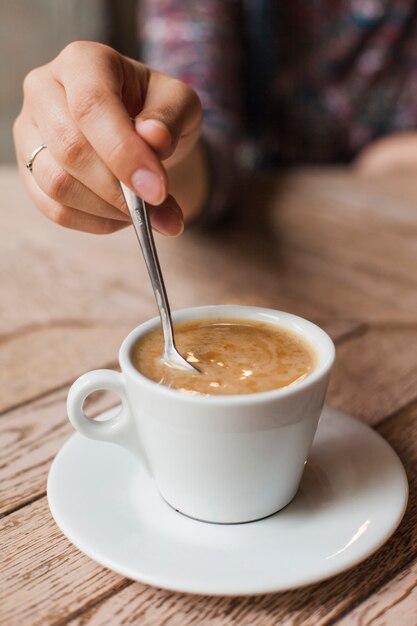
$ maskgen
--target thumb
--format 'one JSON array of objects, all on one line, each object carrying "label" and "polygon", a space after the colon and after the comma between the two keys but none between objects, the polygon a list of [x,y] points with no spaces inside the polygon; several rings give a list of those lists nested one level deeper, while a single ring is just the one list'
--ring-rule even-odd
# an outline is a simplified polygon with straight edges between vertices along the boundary
[{"label": "thumb", "polygon": [[201,120],[201,106],[200,101],[196,93],[184,83],[158,72],[152,71],[143,107],[141,111],[135,120],[135,129],[138,134],[156,153],[161,160],[166,160],[175,153],[175,163],[180,162],[191,150],[198,138]]},{"label": "thumb", "polygon": [[162,161],[170,156],[175,148],[175,145],[173,144],[172,135],[167,125],[156,116],[158,115],[154,113],[154,118],[145,118],[141,115],[135,119],[135,129],[138,134],[155,152]]}]

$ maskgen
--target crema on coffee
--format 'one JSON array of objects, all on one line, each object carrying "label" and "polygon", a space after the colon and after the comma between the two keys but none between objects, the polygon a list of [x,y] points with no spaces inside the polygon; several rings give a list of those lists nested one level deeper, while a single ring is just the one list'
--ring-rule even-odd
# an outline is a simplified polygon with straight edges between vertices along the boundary
[{"label": "crema on coffee", "polygon": [[315,368],[316,356],[314,348],[304,339],[296,333],[273,324],[249,320],[221,318],[213,319],[209,318],[186,322],[175,325],[175,337],[178,350],[185,359],[198,367],[201,373],[191,373],[171,368],[161,361],[163,345],[162,331],[158,329],[141,338],[132,348],[131,359],[136,369],[149,379],[184,393],[214,395],[251,394],[293,385],[304,379]]}]

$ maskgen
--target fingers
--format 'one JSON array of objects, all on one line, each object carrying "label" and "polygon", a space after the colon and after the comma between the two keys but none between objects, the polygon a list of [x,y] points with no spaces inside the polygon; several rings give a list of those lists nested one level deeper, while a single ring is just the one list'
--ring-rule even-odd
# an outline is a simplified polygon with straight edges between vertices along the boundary
[{"label": "fingers", "polygon": [[109,219],[130,222],[129,216],[123,213],[103,200],[63,169],[55,160],[48,149],[46,149],[36,157],[31,174],[39,187],[53,200],[59,203],[90,214]]},{"label": "fingers", "polygon": [[19,162],[19,167],[22,178],[26,176],[26,188],[32,200],[44,215],[54,222],[64,227],[95,234],[109,234],[127,226],[129,222],[98,217],[94,215],[77,210],[53,200],[39,188],[35,180],[30,175],[28,171],[22,171],[22,166]]},{"label": "fingers", "polygon": [[[61,226],[86,232],[98,234],[106,234],[117,231],[129,224],[124,215],[112,207],[109,207],[115,215],[122,216],[123,220],[112,219],[107,217],[102,217],[83,211],[75,209],[61,201],[67,194],[72,204],[76,204],[71,195],[71,188],[73,184],[70,179],[70,184],[64,181],[70,176],[58,167],[58,163],[52,162],[47,149],[40,151],[34,160],[31,173],[26,167],[26,162],[35,147],[42,143],[38,129],[24,115],[20,115],[14,124],[13,131],[18,159],[19,174],[33,202],[45,216]],[[49,187],[48,191],[57,199],[51,197],[41,189],[34,177],[42,178],[42,184]],[[52,177],[51,182],[47,183],[47,176],[43,177],[40,172],[42,168],[50,172]]]},{"label": "fingers", "polygon": [[[164,234],[175,235],[183,230],[183,215],[176,202],[168,194],[167,174],[160,160],[168,158],[168,163],[186,153],[197,140],[202,108],[195,93],[180,82],[150,70],[139,63],[121,56],[109,47],[89,42],[77,42],[67,47],[53,62],[29,73],[24,85],[24,105],[14,130],[21,175],[34,201],[46,215],[64,225],[91,232],[109,232],[120,227],[128,212],[120,188],[119,179],[127,184],[151,206],[150,214],[152,226]],[[49,147],[37,156],[32,175],[23,166],[35,147],[43,142]],[[138,115],[135,127],[130,118]]]},{"label": "fingers", "polygon": [[[65,89],[69,113],[88,141],[114,175],[134,189],[144,200],[155,205],[159,204],[167,197],[168,185],[166,173],[160,161],[172,155],[175,149],[175,162],[181,161],[197,141],[201,119],[201,107],[197,94],[182,82],[148,69],[144,65],[119,55],[111,48],[86,42],[79,42],[68,48],[53,72],[55,76]],[[131,123],[131,115],[138,115],[136,133]],[[79,57],[81,52],[84,64],[82,73],[79,68]]]},{"label": "fingers", "polygon": [[184,159],[193,146],[198,137],[201,120],[201,105],[197,95],[193,90],[180,81],[168,77],[158,72],[153,71],[150,76],[146,97],[141,111],[135,121],[135,127],[137,132],[155,151],[161,159],[166,159],[172,155],[177,148],[175,161],[179,162]]},{"label": "fingers", "polygon": [[[128,110],[122,100],[123,89],[130,91],[126,97],[129,102],[135,99],[139,111],[146,92],[148,72],[142,65],[142,72],[130,77],[129,85],[125,80],[125,75],[129,70],[129,63],[121,63],[121,57],[113,50],[104,46],[91,45],[86,42],[79,42],[78,48],[74,46],[63,53],[55,68],[55,76],[65,89],[70,114],[92,147],[115,176],[131,187],[147,202],[158,205],[166,198],[168,186],[167,176],[157,156],[144,140],[140,138],[133,128]],[[83,71],[80,73],[79,58],[82,51]]]},{"label": "fingers", "polygon": [[147,205],[150,213],[150,220],[152,228],[162,234],[174,237],[180,235],[184,229],[184,218],[181,209],[176,201],[172,196],[168,195],[165,201],[159,206],[153,206]]},{"label": "fingers", "polygon": [[[49,153],[62,169],[81,183],[95,195],[104,201],[99,213],[108,218],[123,219],[123,217],[114,215],[113,211],[107,214],[106,209],[109,204],[127,215],[127,208],[117,179],[99,157],[75,123],[69,112],[65,92],[62,86],[55,81],[47,68],[41,68],[37,71],[37,80],[25,88],[31,103],[31,115],[33,119],[32,125],[38,129],[40,141],[47,144]],[[24,153],[28,154],[32,149],[28,144],[36,145],[32,138],[32,129],[26,127],[21,139],[21,144],[25,144]],[[42,175],[36,167],[36,179],[45,192],[49,193],[49,189],[44,187]],[[90,211],[97,214],[96,207],[100,204],[95,200]],[[84,208],[78,204],[70,204],[75,208],[88,211],[88,204]],[[57,184],[61,187],[58,174]],[[65,202],[69,201],[66,196]]]},{"label": "fingers", "polygon": [[[53,158],[48,148],[38,154],[33,163],[32,173],[28,171],[25,165],[27,157],[20,153],[18,160],[21,175],[32,199],[44,214],[50,219],[61,225],[83,231],[100,234],[110,233],[130,224],[130,216],[124,214],[105,202],[60,167]],[[162,205],[155,207],[148,205],[152,227],[162,234],[175,237],[183,231],[183,216],[180,208],[173,197],[169,195]],[[29,122],[24,126],[25,136],[21,138],[22,132],[21,124],[17,122],[14,129],[16,144],[27,156],[32,151],[34,146],[41,144],[40,131]],[[102,219],[91,219],[83,214],[90,214]]]}]

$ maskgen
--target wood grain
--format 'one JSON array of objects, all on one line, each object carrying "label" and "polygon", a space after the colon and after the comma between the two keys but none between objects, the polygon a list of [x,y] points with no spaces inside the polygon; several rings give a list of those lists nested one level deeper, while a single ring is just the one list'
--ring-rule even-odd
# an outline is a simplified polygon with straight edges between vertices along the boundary
[{"label": "wood grain", "polygon": [[[51,462],[58,450],[74,431],[67,418],[66,409],[66,400],[67,390],[65,389],[42,398],[30,404],[10,412],[0,419],[0,447],[1,451],[0,478],[0,517],[13,510],[45,494],[47,474]],[[119,402],[111,393],[100,392],[90,396],[86,403],[86,411],[93,416]]]},{"label": "wood grain", "polygon": [[[417,621],[417,599],[416,595],[417,573],[417,530],[416,526],[417,512],[417,478],[416,474],[417,460],[417,404],[403,411],[400,416],[382,422],[378,429],[381,434],[388,440],[399,455],[405,466],[409,482],[410,496],[409,504],[400,531],[404,541],[409,542],[402,547],[397,545],[397,549],[409,552],[409,563],[392,579],[386,577],[387,582],[340,621],[340,626],[349,626],[354,623],[360,626],[413,626]],[[393,538],[392,543],[397,539],[397,535]],[[398,426],[398,417],[400,421]]]},{"label": "wood grain", "polygon": [[[32,500],[45,493],[46,475],[50,463],[58,450],[73,431],[66,416],[66,405],[67,387],[58,391],[41,397],[29,404],[25,404],[4,414],[0,420],[0,447],[2,451],[0,459],[0,517],[16,507]],[[94,415],[119,402],[116,396],[105,392],[93,394],[87,401],[87,409]],[[104,343],[107,351],[111,348],[111,341],[101,341],[103,329],[99,327],[97,331],[97,342],[88,357],[92,367],[103,367],[107,365],[101,355],[101,344]],[[328,323],[328,330],[336,341],[347,340],[355,335],[357,328],[350,325]],[[76,360],[65,361],[61,371],[68,379],[75,375]],[[93,338],[81,331],[75,338],[71,348],[75,357],[77,345],[82,350],[82,341]],[[45,367],[59,366],[62,362],[61,355],[45,360]],[[6,389],[5,398],[15,399]],[[33,387],[33,393],[37,390],[44,391],[44,387]],[[48,348],[41,353],[49,357]],[[350,394],[350,389],[346,385],[347,399]],[[27,390],[23,390],[23,399],[27,394]],[[45,374],[45,370],[41,368],[38,372]]]},{"label": "wood grain", "polygon": [[336,362],[331,380],[328,397],[333,406],[340,408],[370,424],[375,424],[383,418],[396,412],[417,398],[417,352],[416,348],[417,324],[401,326],[391,325],[374,326],[367,331],[358,332],[350,341],[342,342],[337,348]]},{"label": "wood grain", "polygon": [[38,501],[30,504],[0,520],[0,539],[2,566],[0,572],[0,603],[2,624],[11,625],[34,626],[52,624],[74,612],[93,598],[100,598],[124,583],[122,578],[96,564],[72,546],[59,530],[50,514],[45,497]]},{"label": "wood grain", "polygon": [[[212,598],[173,593],[146,587],[137,583],[133,583],[70,622],[71,626],[104,626],[110,623],[115,626],[130,624],[146,624],[151,626],[157,606],[159,623],[169,625],[180,625],[203,624],[219,626],[228,626],[232,624],[248,624],[258,626],[287,624],[293,626],[322,626],[339,623],[339,617],[345,616],[346,624],[358,624],[362,622],[349,621],[349,610],[382,586],[388,580],[404,567],[409,567],[409,563],[417,549],[417,531],[415,524],[417,509],[417,477],[415,471],[417,460],[417,403],[381,425],[378,430],[392,445],[404,463],[410,483],[410,503],[400,528],[384,547],[358,567],[318,585],[279,594],[245,598]],[[393,626],[413,626],[413,622],[391,622]]]},{"label": "wood grain", "polygon": [[[368,181],[354,176],[346,170],[334,170],[326,171],[308,170],[285,177],[278,193],[285,210],[274,211],[272,221],[280,236],[282,249],[281,254],[288,273],[288,282],[293,284],[293,290],[302,298],[306,282],[310,294],[317,296],[314,302],[323,305],[329,313],[339,311],[341,306],[349,306],[352,317],[368,321],[416,321],[416,298],[417,274],[410,269],[417,264],[417,228],[415,196],[410,179]],[[300,272],[304,278],[304,282],[299,281]]]},{"label": "wood grain", "polygon": [[[154,624],[241,626],[364,624],[412,626],[417,544],[415,521],[417,505],[416,463],[417,459],[417,360],[415,348],[417,336],[417,196],[414,179],[373,181],[360,178],[345,169],[307,169],[284,173],[256,175],[244,185],[238,219],[206,233],[194,229],[175,241],[158,237],[157,243],[173,308],[228,302],[274,307],[297,313],[322,325],[337,340],[337,361],[329,392],[330,403],[377,427],[399,453],[410,479],[410,504],[400,529],[380,551],[356,568],[324,583],[289,592],[254,598],[214,598],[171,593],[128,581],[100,567],[84,556],[65,539],[51,519],[44,494],[49,463],[71,431],[66,419],[65,400],[68,384],[83,371],[116,363],[118,346],[123,336],[135,325],[156,314],[143,262],[130,229],[102,239],[61,229],[40,216],[29,203],[18,185],[15,169],[0,169],[2,193],[0,266],[2,293],[0,300],[0,512],[0,623],[5,626],[26,626]],[[115,403],[115,398],[101,393],[89,402],[93,414]]]},{"label": "wood grain", "polygon": [[[382,550],[355,569],[321,584],[286,593],[254,598],[234,598],[230,599],[198,597],[168,592],[115,578],[106,579],[106,572],[81,555],[61,534],[52,521],[44,498],[3,518],[0,534],[2,544],[3,566],[0,575],[0,587],[20,599],[17,604],[8,603],[8,595],[0,600],[0,606],[7,608],[5,615],[10,623],[29,624],[54,623],[58,606],[69,616],[94,603],[94,608],[74,617],[73,624],[118,624],[151,623],[157,613],[162,623],[173,624],[213,623],[219,625],[248,623],[252,624],[283,623],[291,616],[292,621],[286,623],[313,625],[327,624],[330,617],[333,621],[351,607],[366,598],[406,565],[417,548],[417,534],[415,526],[415,516],[417,512],[417,478],[414,471],[417,460],[417,404],[383,423],[378,429],[397,451],[404,463],[410,479],[410,504],[400,529]],[[24,611],[35,596],[41,607],[35,621]],[[59,563],[65,557],[65,573],[72,588],[67,599]],[[37,574],[23,573],[19,568],[33,572],[35,566]],[[113,594],[113,581],[120,590]],[[112,582],[109,586],[103,583],[103,578]],[[51,588],[55,590],[53,598],[49,597]],[[29,578],[31,582],[29,588],[25,583]],[[106,599],[97,604],[104,594]],[[21,571],[17,579],[16,571]]]},{"label": "wood grain", "polygon": [[[0,341],[0,367],[2,392],[0,398],[0,414],[14,407],[27,402],[64,385],[70,384],[77,376],[86,371],[97,368],[116,364],[120,345],[123,339],[136,325],[133,321],[129,323],[124,320],[117,323],[105,324],[98,322],[84,322],[77,320],[52,320],[43,326],[26,327]],[[325,320],[320,325],[336,340],[359,329],[359,323],[347,320]]]},{"label": "wood grain", "polygon": [[[27,201],[17,184],[16,172],[0,169],[0,181],[6,209],[0,213],[0,225],[3,235],[0,257],[0,268],[13,267],[13,272],[1,271],[2,290],[8,296],[0,301],[0,413],[70,382],[80,373],[116,361],[120,341],[134,326],[157,314],[146,270],[135,239],[130,229],[110,237],[94,237],[60,228],[39,215]],[[279,264],[272,263],[260,249],[255,231],[241,248],[223,243],[217,235],[191,232],[174,241],[158,237],[158,246],[173,308],[214,303],[240,303],[274,307],[296,312],[318,322],[335,337],[355,329],[359,324],[354,317],[325,314],[318,307],[309,305],[308,295],[301,301],[286,294],[285,285],[279,274]],[[224,236],[231,239],[226,229]]]},{"label": "wood grain", "polygon": [[29,401],[64,385],[68,385],[80,374],[101,365],[116,363],[118,351],[121,341],[134,326],[123,323],[109,325],[97,323],[83,323],[73,320],[51,320],[46,326],[22,329],[19,333],[3,341],[3,345],[0,351],[0,370],[4,372],[3,379],[4,387],[0,401],[0,412]]},{"label": "wood grain", "polygon": [[352,611],[344,618],[338,622],[339,626],[351,626],[356,623],[359,626],[391,626],[408,625],[412,626],[416,623],[417,607],[417,562],[409,568],[407,568],[391,580],[379,590],[367,599],[367,600]]}]

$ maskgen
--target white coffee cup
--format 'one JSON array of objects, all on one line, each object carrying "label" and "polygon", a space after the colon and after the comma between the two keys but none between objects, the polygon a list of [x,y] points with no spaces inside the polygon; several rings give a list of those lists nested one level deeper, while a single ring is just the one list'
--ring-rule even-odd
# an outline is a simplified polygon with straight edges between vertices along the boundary
[{"label": "white coffee cup", "polygon": [[[110,370],[96,370],[81,376],[70,389],[67,404],[69,418],[74,427],[87,437],[121,445],[144,460],[162,497],[175,509],[198,520],[221,523],[238,523],[256,520],[275,513],[288,504],[296,494],[306,461],[317,427],[335,354],[334,344],[327,334],[315,324],[292,314],[258,307],[220,305],[177,310],[173,315],[174,323],[204,318],[237,318],[271,323],[291,330],[306,339],[316,349],[317,361],[314,371],[301,381],[290,386],[260,393],[224,396],[187,394],[153,382],[137,371],[130,361],[131,349],[138,339],[159,326],[159,319],[155,318],[134,329],[123,342],[119,354],[121,373]],[[122,408],[118,415],[105,421],[91,420],[83,412],[83,403],[90,393],[103,389],[111,390],[121,397]]]}]

